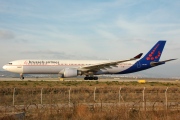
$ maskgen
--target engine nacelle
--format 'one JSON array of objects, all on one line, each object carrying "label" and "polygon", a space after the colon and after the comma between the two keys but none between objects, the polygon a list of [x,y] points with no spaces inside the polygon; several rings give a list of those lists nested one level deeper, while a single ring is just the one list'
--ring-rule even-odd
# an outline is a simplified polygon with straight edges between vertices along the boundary
[{"label": "engine nacelle", "polygon": [[62,70],[58,73],[62,74],[62,77],[66,78],[69,77],[75,77],[79,75],[79,71],[75,68],[66,68]]}]

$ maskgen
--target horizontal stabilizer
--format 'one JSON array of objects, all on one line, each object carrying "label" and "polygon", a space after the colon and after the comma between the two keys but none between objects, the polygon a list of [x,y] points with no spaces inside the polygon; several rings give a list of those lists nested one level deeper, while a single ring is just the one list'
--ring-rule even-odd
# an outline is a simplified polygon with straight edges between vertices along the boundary
[{"label": "horizontal stabilizer", "polygon": [[175,60],[177,60],[177,57],[176,59],[172,59],[161,61],[159,62],[167,62]]},{"label": "horizontal stabilizer", "polygon": [[171,61],[176,60],[178,59],[170,59],[166,60],[157,62],[152,62],[150,63],[152,67],[153,66],[158,66],[156,65],[166,64],[164,63]]}]

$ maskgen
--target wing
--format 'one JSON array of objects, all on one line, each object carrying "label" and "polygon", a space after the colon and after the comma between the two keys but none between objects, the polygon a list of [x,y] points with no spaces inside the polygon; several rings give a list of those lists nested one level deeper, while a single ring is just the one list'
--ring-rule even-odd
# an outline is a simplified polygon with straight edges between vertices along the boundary
[{"label": "wing", "polygon": [[117,67],[117,64],[125,62],[134,60],[139,59],[142,55],[144,53],[141,53],[136,56],[132,58],[125,60],[114,61],[102,63],[96,64],[85,66],[82,67],[77,70],[86,71],[97,71],[101,69],[104,69],[113,67]]}]

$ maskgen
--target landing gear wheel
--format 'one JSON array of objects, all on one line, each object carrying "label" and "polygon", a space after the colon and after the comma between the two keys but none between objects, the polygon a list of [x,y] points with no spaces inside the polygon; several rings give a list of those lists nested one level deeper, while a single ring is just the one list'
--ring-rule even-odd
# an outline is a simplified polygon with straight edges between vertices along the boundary
[{"label": "landing gear wheel", "polygon": [[98,77],[96,77],[90,76],[92,77],[87,76],[83,78],[85,79],[83,80],[98,80]]},{"label": "landing gear wheel", "polygon": [[92,79],[97,80],[98,80],[98,77],[95,77]]},{"label": "landing gear wheel", "polygon": [[23,80],[24,78],[23,74],[20,74],[20,79]]},{"label": "landing gear wheel", "polygon": [[88,77],[84,77],[84,80],[88,80],[90,78]]}]

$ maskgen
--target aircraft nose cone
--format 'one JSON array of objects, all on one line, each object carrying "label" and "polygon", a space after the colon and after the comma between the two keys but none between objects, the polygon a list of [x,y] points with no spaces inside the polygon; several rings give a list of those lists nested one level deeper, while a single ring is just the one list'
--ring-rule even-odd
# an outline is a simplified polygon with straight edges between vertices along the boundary
[{"label": "aircraft nose cone", "polygon": [[5,64],[3,67],[3,68],[5,71],[7,67],[6,66]]}]

